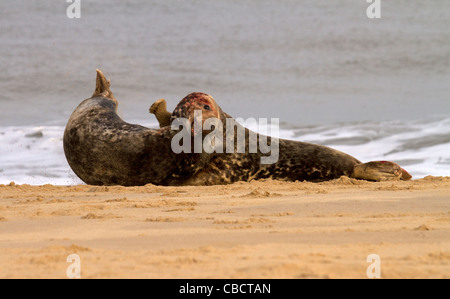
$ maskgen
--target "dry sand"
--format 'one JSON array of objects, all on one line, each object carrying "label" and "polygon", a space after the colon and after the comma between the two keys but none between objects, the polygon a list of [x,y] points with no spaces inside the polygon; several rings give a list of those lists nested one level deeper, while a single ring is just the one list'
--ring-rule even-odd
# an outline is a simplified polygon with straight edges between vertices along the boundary
[{"label": "dry sand", "polygon": [[367,256],[374,253],[381,257],[381,278],[450,278],[450,177],[432,177],[406,182],[364,182],[343,177],[334,181],[323,183],[260,181],[222,186],[200,187],[161,187],[150,185],[139,187],[54,186],[9,185],[0,187],[0,278],[66,278],[67,258],[70,254],[79,254],[82,278],[366,278]]}]

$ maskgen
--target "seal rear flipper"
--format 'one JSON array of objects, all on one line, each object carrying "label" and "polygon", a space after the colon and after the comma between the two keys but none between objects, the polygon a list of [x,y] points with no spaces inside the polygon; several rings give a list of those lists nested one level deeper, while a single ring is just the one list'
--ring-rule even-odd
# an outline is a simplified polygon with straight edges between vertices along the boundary
[{"label": "seal rear flipper", "polygon": [[171,121],[171,113],[167,111],[167,105],[165,100],[164,99],[160,99],[150,106],[149,112],[155,115],[159,123],[160,128],[162,128],[171,124],[170,119]]},{"label": "seal rear flipper", "polygon": [[387,161],[373,161],[366,163],[358,164],[354,166],[352,177],[357,179],[361,179],[373,181],[383,181],[398,180],[402,179],[404,180],[408,180],[412,177],[397,164],[393,162]]},{"label": "seal rear flipper", "polygon": [[96,87],[94,92],[91,98],[100,97],[104,97],[110,99],[118,106],[118,102],[117,100],[110,89],[110,80],[107,80],[101,70],[97,69],[96,70],[97,74],[96,81]]},{"label": "seal rear flipper", "polygon": [[410,180],[412,179],[412,175],[409,174],[405,169],[401,168],[402,173],[401,180],[406,180],[404,181]]}]

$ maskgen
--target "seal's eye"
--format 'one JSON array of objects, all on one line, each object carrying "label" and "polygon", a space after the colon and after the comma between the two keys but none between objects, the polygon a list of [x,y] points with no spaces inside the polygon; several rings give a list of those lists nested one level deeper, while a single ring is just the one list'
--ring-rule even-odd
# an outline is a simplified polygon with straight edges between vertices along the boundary
[{"label": "seal's eye", "polygon": [[208,105],[204,105],[204,107],[202,107],[206,110],[207,110],[211,111],[211,107]]}]

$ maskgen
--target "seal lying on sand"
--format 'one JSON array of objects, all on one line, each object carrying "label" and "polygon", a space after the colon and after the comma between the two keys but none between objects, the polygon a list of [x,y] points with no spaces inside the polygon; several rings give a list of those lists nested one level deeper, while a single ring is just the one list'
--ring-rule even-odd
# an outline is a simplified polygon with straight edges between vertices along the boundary
[{"label": "seal lying on sand", "polygon": [[[317,182],[334,179],[344,175],[355,178],[378,181],[385,180],[411,179],[410,175],[395,163],[383,161],[363,163],[346,154],[324,146],[289,140],[279,139],[279,160],[274,164],[261,164],[260,159],[264,154],[260,152],[252,153],[248,151],[248,137],[252,132],[244,127],[246,138],[245,153],[207,153],[203,151],[196,153],[174,153],[171,146],[172,138],[179,132],[171,129],[171,122],[179,117],[194,122],[194,110],[202,110],[202,122],[210,118],[221,119],[224,125],[229,115],[223,112],[211,96],[203,93],[193,93],[187,96],[178,104],[173,113],[167,111],[165,101],[161,99],[150,108],[150,112],[155,114],[160,124],[160,129],[156,130],[124,122],[117,114],[118,103],[110,89],[110,83],[98,69],[96,88],[92,97],[82,102],[73,113],[68,122],[64,135],[64,149],[67,160],[72,169],[85,183],[95,185],[122,185],[126,186],[143,185],[150,183],[160,185],[205,185],[226,184],[238,181],[249,181],[253,179],[269,178],[289,181],[304,180]],[[263,135],[257,135],[258,140]],[[233,129],[239,130],[238,125]],[[268,141],[273,142],[269,136]]]},{"label": "seal lying on sand", "polygon": [[154,130],[145,127],[124,122],[117,114],[118,103],[110,89],[110,82],[106,80],[101,71],[97,70],[97,77],[96,88],[92,97],[82,102],[73,113],[68,122],[64,134],[63,142],[65,154],[68,162],[75,174],[87,184],[98,185],[122,185],[127,186],[151,184],[170,185],[179,184],[195,174],[197,167],[202,167],[206,162],[207,155],[197,154],[174,154],[171,149],[171,140],[176,132],[167,127],[160,130]]}]

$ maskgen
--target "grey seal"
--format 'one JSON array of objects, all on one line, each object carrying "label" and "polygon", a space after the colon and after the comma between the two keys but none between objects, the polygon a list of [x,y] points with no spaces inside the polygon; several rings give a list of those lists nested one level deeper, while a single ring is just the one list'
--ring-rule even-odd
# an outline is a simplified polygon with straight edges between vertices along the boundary
[{"label": "grey seal", "polygon": [[101,71],[97,70],[96,88],[91,98],[84,100],[75,110],[70,117],[66,126],[63,139],[63,145],[66,158],[71,168],[78,177],[87,184],[96,185],[120,185],[129,186],[144,185],[150,183],[160,185],[179,185],[187,178],[195,174],[197,167],[202,167],[207,161],[208,156],[201,154],[174,154],[171,149],[171,140],[176,132],[167,127],[157,130],[152,129],[136,124],[130,124],[122,120],[117,114],[118,102],[110,89],[110,84]]},{"label": "grey seal", "polygon": [[[123,121],[117,114],[118,102],[110,89],[110,84],[101,71],[97,70],[96,88],[91,98],[84,100],[73,112],[66,126],[63,141],[65,155],[70,166],[77,176],[87,184],[98,185],[114,185],[135,186],[148,184],[165,185],[206,185],[229,184],[234,182],[269,178],[288,181],[308,181],[317,182],[331,180],[343,176],[374,181],[410,179],[410,175],[397,164],[387,161],[375,161],[364,163],[349,155],[325,146],[290,140],[279,139],[279,160],[273,164],[261,164],[261,157],[265,155],[259,151],[255,153],[249,153],[248,136],[253,132],[245,128],[240,128],[237,124],[233,130],[244,129],[246,138],[245,153],[207,153],[203,151],[199,153],[174,153],[171,146],[172,139],[180,131],[171,129],[171,123],[178,118],[184,118],[193,123],[195,110],[202,110],[202,121],[212,118],[220,119],[225,124],[230,115],[224,112],[210,95],[198,92],[192,93],[182,99],[172,113],[167,111],[165,100],[161,99],[150,107],[150,112],[155,114],[160,125],[160,129],[153,129]],[[258,139],[263,136],[255,133]],[[268,143],[274,142],[268,137]]]},{"label": "grey seal", "polygon": [[[238,181],[249,181],[253,179],[263,179],[267,178],[290,181],[308,181],[317,182],[330,180],[345,176],[353,178],[374,181],[399,180],[408,180],[412,178],[409,173],[394,162],[386,161],[373,161],[364,163],[347,154],[325,146],[292,140],[279,139],[279,160],[273,164],[261,164],[260,159],[263,154],[259,152],[251,154],[248,147],[250,130],[244,128],[246,139],[246,153],[212,154],[207,164],[188,180],[189,184],[198,185],[229,184]],[[218,117],[224,125],[223,131],[228,130],[225,126],[226,119],[233,118],[223,111],[209,94],[196,92],[188,95],[180,102],[172,113],[167,112],[165,100],[160,99],[151,106],[150,110],[157,118],[161,127],[167,126],[175,119],[180,117],[192,119],[194,110],[198,109],[202,110],[203,122],[210,117]],[[239,129],[237,123],[235,131]],[[260,134],[256,134],[260,139]]]}]

